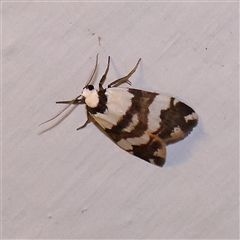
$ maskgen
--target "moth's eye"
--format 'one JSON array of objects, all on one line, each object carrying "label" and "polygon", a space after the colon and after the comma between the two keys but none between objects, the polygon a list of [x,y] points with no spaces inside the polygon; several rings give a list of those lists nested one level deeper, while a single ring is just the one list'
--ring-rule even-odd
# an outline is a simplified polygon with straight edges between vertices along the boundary
[{"label": "moth's eye", "polygon": [[92,89],[93,91],[94,87],[93,85],[89,85],[88,84],[87,89],[91,91]]}]

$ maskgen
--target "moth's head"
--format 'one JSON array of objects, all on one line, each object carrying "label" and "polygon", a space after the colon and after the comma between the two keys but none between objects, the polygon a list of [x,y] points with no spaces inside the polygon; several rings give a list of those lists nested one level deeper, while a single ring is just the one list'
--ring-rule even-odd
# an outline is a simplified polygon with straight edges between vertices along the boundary
[{"label": "moth's head", "polygon": [[94,87],[93,85],[88,85],[84,87],[81,95],[84,99],[87,106],[91,107],[89,108],[94,108],[98,106],[99,102],[99,97],[98,92]]}]

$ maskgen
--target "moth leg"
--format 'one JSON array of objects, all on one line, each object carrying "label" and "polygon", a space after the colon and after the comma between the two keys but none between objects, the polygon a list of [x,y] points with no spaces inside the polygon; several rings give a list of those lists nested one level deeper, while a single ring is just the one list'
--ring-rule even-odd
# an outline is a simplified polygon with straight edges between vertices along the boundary
[{"label": "moth leg", "polygon": [[121,78],[114,81],[108,85],[108,88],[112,87],[116,87],[124,83],[126,83],[130,85],[131,85],[131,81],[130,83],[129,79],[131,76],[136,70],[138,66],[141,59],[142,58],[140,58],[135,66],[129,74]]},{"label": "moth leg", "polygon": [[107,67],[104,74],[103,75],[99,83],[99,89],[101,89],[102,91],[103,87],[102,85],[104,84],[104,83],[106,79],[107,74],[109,70],[110,62],[110,57],[109,55],[108,60]]},{"label": "moth leg", "polygon": [[88,114],[86,122],[81,126],[76,129],[77,130],[79,130],[87,126],[87,124],[91,122]]},{"label": "moth leg", "polygon": [[87,126],[88,123],[90,122],[88,118],[85,123],[81,126],[76,129],[77,130],[79,130]]}]

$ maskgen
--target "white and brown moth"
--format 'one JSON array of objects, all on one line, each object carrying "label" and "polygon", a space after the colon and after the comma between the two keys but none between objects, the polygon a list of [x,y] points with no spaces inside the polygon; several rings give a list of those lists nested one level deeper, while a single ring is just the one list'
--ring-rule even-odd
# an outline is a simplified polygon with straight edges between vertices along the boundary
[{"label": "white and brown moth", "polygon": [[173,97],[167,95],[130,88],[120,88],[118,86],[124,83],[132,84],[129,79],[136,70],[141,59],[139,59],[136,65],[129,74],[110,83],[107,88],[103,88],[110,65],[110,58],[109,56],[106,70],[99,83],[99,90],[95,89],[91,83],[97,67],[98,59],[97,54],[95,68],[90,78],[87,82],[81,94],[72,100],[68,101],[58,101],[57,103],[69,104],[62,111],[55,116],[44,123],[52,120],[58,116],[72,104],[85,104],[87,111],[87,120],[78,130],[86,126],[91,121],[95,122],[117,145],[126,151],[146,161],[159,166],[164,166],[166,155],[166,145],[176,142],[186,137],[197,124],[198,117],[194,110],[189,106]]}]

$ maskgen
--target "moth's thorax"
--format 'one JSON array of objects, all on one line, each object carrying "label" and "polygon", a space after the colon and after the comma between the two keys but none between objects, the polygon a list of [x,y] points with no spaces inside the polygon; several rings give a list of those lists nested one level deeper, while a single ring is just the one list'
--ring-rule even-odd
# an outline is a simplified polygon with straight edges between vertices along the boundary
[{"label": "moth's thorax", "polygon": [[86,88],[84,88],[82,94],[82,95],[85,99],[85,102],[88,107],[93,108],[97,107],[99,103],[99,98],[98,91],[96,89],[90,90]]}]

